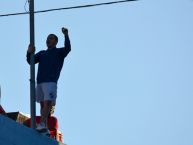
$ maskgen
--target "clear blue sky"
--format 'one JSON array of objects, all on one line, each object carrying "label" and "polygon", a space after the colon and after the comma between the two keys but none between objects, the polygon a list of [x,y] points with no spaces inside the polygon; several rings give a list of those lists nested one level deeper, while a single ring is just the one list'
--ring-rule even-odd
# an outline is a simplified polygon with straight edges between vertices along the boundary
[{"label": "clear blue sky", "polygon": [[[108,6],[53,12],[41,14],[37,14],[35,18],[36,32],[36,49],[39,51],[46,48],[45,42],[46,38],[49,33],[56,33],[59,37],[59,42],[58,47],[63,46],[63,39],[60,29],[64,26],[68,26],[72,45],[72,51],[65,60],[65,62],[58,85],[58,96],[55,116],[59,119],[60,130],[64,133],[65,141],[68,145],[193,145],[193,139],[193,56],[193,0],[139,0],[138,2],[134,2]],[[2,100],[1,102],[7,112],[18,111],[29,113],[29,67],[26,61],[26,52],[29,41],[29,21],[28,14],[24,16],[17,16],[0,18],[0,38],[1,42],[0,65],[1,69],[0,78],[0,84],[2,87]],[[39,1],[35,0],[35,9],[38,10],[103,2],[107,2],[107,0],[73,1],[49,1],[43,0]],[[1,9],[0,14],[24,11],[25,0],[13,1],[1,0],[0,5]],[[39,114],[39,107],[37,103],[37,114]]]}]

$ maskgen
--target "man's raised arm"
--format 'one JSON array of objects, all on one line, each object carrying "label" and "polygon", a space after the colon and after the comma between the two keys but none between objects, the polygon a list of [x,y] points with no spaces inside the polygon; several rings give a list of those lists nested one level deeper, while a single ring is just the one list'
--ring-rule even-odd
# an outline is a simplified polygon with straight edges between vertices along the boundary
[{"label": "man's raised arm", "polygon": [[65,45],[63,50],[63,54],[65,58],[71,50],[71,45],[68,33],[68,29],[66,28],[62,28],[62,33],[63,33],[65,38],[65,42],[64,45]]}]

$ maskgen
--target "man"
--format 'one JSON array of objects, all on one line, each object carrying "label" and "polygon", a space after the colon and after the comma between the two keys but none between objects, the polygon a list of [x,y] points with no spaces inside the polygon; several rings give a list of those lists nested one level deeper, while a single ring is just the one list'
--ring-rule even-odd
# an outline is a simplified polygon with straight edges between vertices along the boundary
[{"label": "man", "polygon": [[[48,132],[49,134],[49,130],[47,128],[47,119],[53,106],[55,106],[56,102],[57,94],[57,82],[59,78],[61,70],[63,65],[64,59],[68,54],[71,50],[71,46],[70,41],[68,34],[68,29],[64,28],[62,28],[62,33],[64,34],[65,40],[65,46],[61,48],[56,48],[56,46],[58,42],[58,37],[54,34],[49,34],[46,41],[47,46],[47,50],[43,50],[35,54],[35,63],[39,63],[38,68],[37,78],[36,95],[36,100],[39,104],[40,102],[41,110],[40,109],[41,116],[41,120],[40,124],[38,124],[36,129],[41,132]],[[30,45],[29,46],[27,52],[27,61],[30,65],[30,55],[35,52],[35,47]]]}]

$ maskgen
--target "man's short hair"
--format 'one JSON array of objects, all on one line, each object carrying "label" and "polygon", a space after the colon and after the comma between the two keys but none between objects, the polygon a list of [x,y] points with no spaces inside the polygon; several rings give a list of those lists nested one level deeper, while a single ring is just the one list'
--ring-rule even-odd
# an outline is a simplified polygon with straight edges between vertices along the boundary
[{"label": "man's short hair", "polygon": [[48,40],[48,38],[53,36],[58,43],[58,37],[54,34],[49,34],[47,38]]}]

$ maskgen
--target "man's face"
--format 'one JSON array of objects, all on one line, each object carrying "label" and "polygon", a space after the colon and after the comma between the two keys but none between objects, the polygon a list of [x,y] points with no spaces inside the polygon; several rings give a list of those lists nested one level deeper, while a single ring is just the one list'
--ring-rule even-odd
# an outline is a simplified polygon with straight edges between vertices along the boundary
[{"label": "man's face", "polygon": [[48,48],[52,48],[56,46],[57,42],[57,41],[54,35],[50,34],[51,35],[48,35],[46,43]]}]

